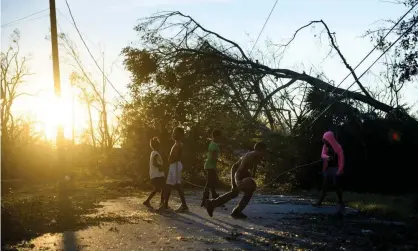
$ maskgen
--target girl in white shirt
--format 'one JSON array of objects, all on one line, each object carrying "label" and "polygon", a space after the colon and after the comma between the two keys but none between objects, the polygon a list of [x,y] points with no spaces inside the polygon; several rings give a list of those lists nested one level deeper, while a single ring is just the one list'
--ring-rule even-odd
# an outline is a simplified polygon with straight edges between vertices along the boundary
[{"label": "girl in white shirt", "polygon": [[165,175],[163,171],[163,163],[161,155],[159,153],[160,143],[158,138],[155,137],[150,140],[150,146],[153,150],[150,156],[149,167],[150,167],[149,171],[151,182],[154,188],[152,192],[150,193],[148,197],[143,203],[146,207],[151,207],[150,201],[159,191],[161,194],[160,206],[164,204],[164,195],[163,193],[165,185]]}]

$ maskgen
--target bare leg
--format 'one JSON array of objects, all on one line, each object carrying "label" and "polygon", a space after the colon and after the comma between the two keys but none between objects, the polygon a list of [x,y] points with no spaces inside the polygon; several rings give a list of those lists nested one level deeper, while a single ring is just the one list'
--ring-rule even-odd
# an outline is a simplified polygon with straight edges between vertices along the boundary
[{"label": "bare leg", "polygon": [[244,195],[237,206],[232,210],[231,216],[235,218],[247,218],[246,214],[241,213],[251,200],[252,196],[256,189],[256,185],[255,181],[251,178],[249,178],[249,177],[242,180],[239,185],[240,189],[244,191]]},{"label": "bare leg", "polygon": [[158,188],[154,188],[154,190],[150,193],[148,197],[144,202],[143,204],[147,206],[150,206],[150,202],[151,200],[156,194],[159,190]]},{"label": "bare leg", "polygon": [[323,178],[323,183],[319,198],[318,199],[316,203],[312,205],[315,206],[320,206],[322,203],[327,193],[328,187],[328,181],[329,179],[327,175],[326,174]]},{"label": "bare leg", "polygon": [[343,201],[342,194],[342,189],[341,176],[335,176],[336,194],[337,194],[338,202],[338,214],[343,214],[345,209],[345,205]]},{"label": "bare leg", "polygon": [[164,207],[165,209],[169,208],[168,205],[169,200],[171,193],[171,186],[169,185],[167,185],[164,190],[165,190],[164,193]]},{"label": "bare leg", "polygon": [[160,188],[160,194],[161,192],[160,201],[160,206],[164,205],[164,188]]},{"label": "bare leg", "polygon": [[188,209],[188,207],[185,199],[184,192],[181,186],[181,184],[177,184],[176,186],[175,184],[175,188],[177,191],[181,201],[181,206],[176,210],[181,211],[187,211]]},{"label": "bare leg", "polygon": [[252,198],[253,192],[246,192],[242,198],[239,203],[233,210],[231,214],[232,217],[237,218],[247,218],[247,216],[242,213],[242,212],[248,204]]},{"label": "bare leg", "polygon": [[206,200],[205,205],[209,216],[211,217],[213,216],[213,212],[215,208],[223,205],[232,199],[237,197],[239,195],[239,191],[240,191],[235,181],[235,174],[238,168],[238,164],[234,164],[231,168],[231,172],[230,176],[231,182],[231,191],[228,192],[211,200]]},{"label": "bare leg", "polygon": [[206,200],[206,208],[209,215],[211,217],[213,216],[213,212],[215,208],[223,205],[232,199],[236,198],[239,194],[239,190],[235,188],[232,189],[232,190],[220,196],[215,199],[210,200]]}]

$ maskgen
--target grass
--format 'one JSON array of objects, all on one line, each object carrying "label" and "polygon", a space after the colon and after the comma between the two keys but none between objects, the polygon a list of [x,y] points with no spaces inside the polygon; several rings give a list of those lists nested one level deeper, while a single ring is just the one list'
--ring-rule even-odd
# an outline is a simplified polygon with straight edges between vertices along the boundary
[{"label": "grass", "polygon": [[[399,220],[406,221],[411,219],[418,220],[418,214],[417,209],[414,209],[414,204],[418,198],[417,195],[412,194],[396,195],[386,195],[367,193],[343,192],[343,198],[347,206],[360,210],[364,214],[371,217],[379,218],[389,220]],[[263,190],[262,193],[269,194],[284,194],[288,195],[309,197],[315,200],[319,195],[319,190],[304,190],[296,189],[290,184],[282,184],[281,186],[271,189]],[[338,202],[334,191],[329,191],[325,199],[324,204],[333,204]]]},{"label": "grass", "polygon": [[407,219],[415,214],[413,207],[414,196],[412,195],[392,196],[386,195],[370,194],[366,193],[362,194],[350,192],[344,193],[344,197],[347,202],[348,206],[359,209],[361,212],[369,214],[373,216],[387,218],[395,220],[398,219],[403,220]]},{"label": "grass", "polygon": [[[413,218],[417,219],[418,217],[417,213],[414,209],[414,202],[415,196],[411,194],[399,195],[396,196],[392,195],[384,195],[367,193],[343,192],[343,198],[347,206],[357,209],[361,212],[371,217],[379,218],[389,220],[402,220],[404,221]],[[319,191],[298,191],[291,194],[313,197],[314,198],[318,197]],[[325,199],[325,204],[337,203],[337,199],[334,192],[330,191]]]}]

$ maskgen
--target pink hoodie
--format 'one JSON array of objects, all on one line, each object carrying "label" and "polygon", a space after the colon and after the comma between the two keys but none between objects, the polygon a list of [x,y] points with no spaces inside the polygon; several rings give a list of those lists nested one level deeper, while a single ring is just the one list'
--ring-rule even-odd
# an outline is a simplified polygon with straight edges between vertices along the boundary
[{"label": "pink hoodie", "polygon": [[[324,133],[323,138],[325,140],[330,144],[334,151],[338,156],[338,173],[342,173],[344,169],[344,155],[343,150],[341,146],[336,140],[333,133],[334,132],[328,131]],[[329,158],[328,153],[328,148],[324,143],[322,150],[322,152],[321,157],[325,160]],[[328,161],[324,161],[323,167],[323,171],[327,170],[328,165]]]}]

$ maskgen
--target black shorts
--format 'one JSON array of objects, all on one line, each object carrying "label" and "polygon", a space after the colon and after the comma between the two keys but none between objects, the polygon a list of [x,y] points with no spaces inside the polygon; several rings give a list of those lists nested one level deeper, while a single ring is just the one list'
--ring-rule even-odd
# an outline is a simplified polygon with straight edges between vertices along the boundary
[{"label": "black shorts", "polygon": [[332,186],[337,188],[341,188],[342,186],[343,176],[341,175],[337,175],[338,168],[336,167],[328,167],[326,171],[324,173],[323,183],[329,186]]},{"label": "black shorts", "polygon": [[165,177],[158,177],[151,179],[151,184],[153,185],[154,189],[163,189],[165,185]]},{"label": "black shorts", "polygon": [[209,188],[216,188],[218,183],[217,169],[206,169],[206,175],[207,173],[206,182],[206,187]]}]

